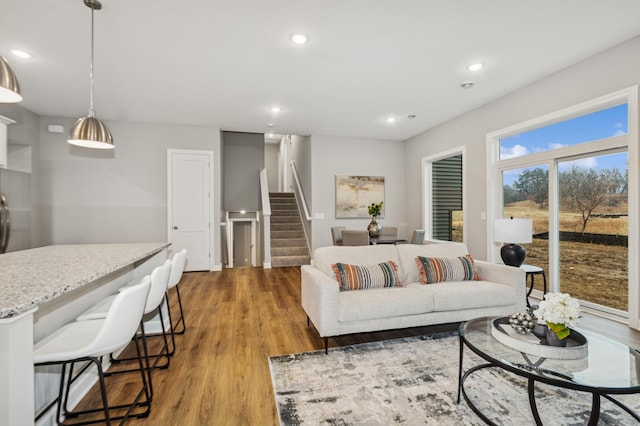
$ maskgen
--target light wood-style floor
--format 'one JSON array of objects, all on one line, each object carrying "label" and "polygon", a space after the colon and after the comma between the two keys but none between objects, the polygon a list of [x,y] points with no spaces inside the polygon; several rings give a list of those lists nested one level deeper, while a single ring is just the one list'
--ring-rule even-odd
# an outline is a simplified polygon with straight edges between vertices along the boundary
[{"label": "light wood-style floor", "polygon": [[[316,350],[324,348],[323,341],[312,326],[307,326],[306,315],[300,305],[300,269],[296,267],[267,269],[255,268],[227,269],[221,272],[206,272],[184,273],[180,287],[187,318],[187,334],[176,337],[177,349],[169,369],[153,371],[155,393],[150,418],[129,420],[128,424],[153,425],[277,425],[278,421],[272,389],[268,361],[269,356]],[[432,326],[392,331],[359,334],[329,339],[330,347],[457,329],[457,325]],[[622,325],[587,315],[581,324],[584,328],[601,332],[635,347],[640,347],[640,333]],[[107,385],[110,390],[110,398],[117,399],[136,391],[140,377],[132,373],[108,378]],[[100,406],[93,392],[84,400],[83,405]],[[175,300],[173,291],[171,297],[172,307]]]}]

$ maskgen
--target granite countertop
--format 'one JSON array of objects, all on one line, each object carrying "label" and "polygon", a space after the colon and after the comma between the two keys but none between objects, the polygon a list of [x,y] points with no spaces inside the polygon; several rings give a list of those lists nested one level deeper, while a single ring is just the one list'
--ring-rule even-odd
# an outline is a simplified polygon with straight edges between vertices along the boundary
[{"label": "granite countertop", "polygon": [[57,297],[156,253],[169,246],[168,242],[157,242],[153,243],[93,244],[55,245],[8,253],[0,255],[0,319],[15,317]]}]

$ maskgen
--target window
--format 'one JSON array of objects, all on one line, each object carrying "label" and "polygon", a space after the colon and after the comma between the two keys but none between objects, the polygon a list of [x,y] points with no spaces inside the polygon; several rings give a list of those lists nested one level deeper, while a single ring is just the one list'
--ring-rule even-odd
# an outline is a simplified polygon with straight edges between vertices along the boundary
[{"label": "window", "polygon": [[464,196],[463,173],[463,149],[455,149],[423,160],[423,171],[425,182],[423,189],[424,210],[425,238],[460,242],[464,241],[464,219],[463,202]]},{"label": "window", "polygon": [[[526,263],[545,268],[550,286],[549,291],[567,292],[580,299],[584,307],[628,319],[629,324],[637,328],[640,307],[637,262],[628,261],[638,256],[638,232],[630,232],[638,221],[638,191],[629,188],[638,188],[637,167],[630,167],[631,162],[638,164],[637,121],[629,118],[637,116],[637,87],[629,89],[490,134],[487,139],[490,148],[488,161],[489,187],[489,219],[507,216],[532,218],[533,222],[533,242],[524,246],[527,251]],[[492,241],[493,229],[489,223],[489,254],[495,262],[498,258],[499,245]]]}]

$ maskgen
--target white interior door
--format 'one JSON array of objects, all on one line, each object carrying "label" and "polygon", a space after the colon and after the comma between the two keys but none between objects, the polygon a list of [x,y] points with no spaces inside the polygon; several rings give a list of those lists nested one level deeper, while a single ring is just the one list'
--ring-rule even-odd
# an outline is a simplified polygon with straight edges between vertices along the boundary
[{"label": "white interior door", "polygon": [[168,149],[168,234],[174,253],[186,247],[188,253],[185,271],[211,270],[213,238],[211,227],[213,208],[212,204],[213,172],[213,151],[204,151],[174,150]]}]

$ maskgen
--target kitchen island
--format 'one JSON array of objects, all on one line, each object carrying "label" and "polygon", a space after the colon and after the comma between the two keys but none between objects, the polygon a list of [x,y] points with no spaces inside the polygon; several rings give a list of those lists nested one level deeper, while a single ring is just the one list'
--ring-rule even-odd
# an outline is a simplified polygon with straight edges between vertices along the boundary
[{"label": "kitchen island", "polygon": [[51,384],[38,385],[34,387],[34,381],[51,380],[51,377],[36,378],[34,373],[33,358],[33,344],[59,327],[74,320],[77,315],[132,280],[139,278],[149,273],[167,259],[169,242],[151,243],[54,245],[0,255],[0,424],[15,425],[32,425],[35,411],[48,403],[50,396],[43,388],[48,388]]}]

